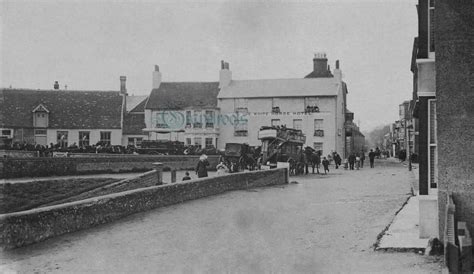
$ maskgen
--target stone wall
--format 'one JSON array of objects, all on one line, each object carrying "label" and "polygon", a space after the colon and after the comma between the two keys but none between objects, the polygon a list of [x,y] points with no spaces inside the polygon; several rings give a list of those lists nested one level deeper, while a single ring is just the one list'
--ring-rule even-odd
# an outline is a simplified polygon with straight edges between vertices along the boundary
[{"label": "stone wall", "polygon": [[440,236],[443,237],[444,231],[444,220],[446,200],[446,194],[451,191],[456,205],[456,220],[461,221],[466,221],[471,234],[474,232],[474,170],[473,166],[474,156],[474,18],[474,5],[472,1],[436,0],[435,13],[436,79],[438,146],[439,212],[439,225]]},{"label": "stone wall", "polygon": [[148,187],[97,197],[75,202],[14,213],[0,215],[0,247],[5,248],[13,248],[27,245],[60,235],[110,222],[135,213],[196,199],[229,191],[274,185],[288,184],[288,170],[283,168],[269,170],[238,173],[215,177],[204,178],[172,184]]},{"label": "stone wall", "polygon": [[39,156],[37,151],[33,151],[15,150],[0,150],[0,158],[6,158],[4,157],[13,158],[30,158]]},{"label": "stone wall", "polygon": [[[200,156],[177,156],[173,155],[159,156],[121,155],[120,156],[100,157],[78,157],[56,158],[12,158],[0,159],[0,178],[36,177],[49,176],[76,175],[106,173],[137,172],[152,170],[152,163],[157,162],[165,163],[165,167],[179,169],[194,169]],[[210,169],[214,169],[217,164],[219,156],[209,156],[208,159],[210,163]]]}]

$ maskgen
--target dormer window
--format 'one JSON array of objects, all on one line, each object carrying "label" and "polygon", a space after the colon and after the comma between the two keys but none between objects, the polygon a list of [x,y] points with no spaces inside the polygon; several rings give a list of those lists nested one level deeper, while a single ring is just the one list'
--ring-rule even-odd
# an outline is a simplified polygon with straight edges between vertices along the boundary
[{"label": "dormer window", "polygon": [[49,119],[49,111],[44,105],[40,104],[32,111],[33,115],[33,126],[36,128],[44,128],[48,127]]}]

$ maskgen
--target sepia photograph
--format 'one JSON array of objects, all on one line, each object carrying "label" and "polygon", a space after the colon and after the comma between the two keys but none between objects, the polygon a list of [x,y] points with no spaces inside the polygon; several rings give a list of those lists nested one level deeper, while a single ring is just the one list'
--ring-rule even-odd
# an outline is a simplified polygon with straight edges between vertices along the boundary
[{"label": "sepia photograph", "polygon": [[64,0],[0,0],[0,273],[474,273],[472,237],[474,227],[474,0]]}]

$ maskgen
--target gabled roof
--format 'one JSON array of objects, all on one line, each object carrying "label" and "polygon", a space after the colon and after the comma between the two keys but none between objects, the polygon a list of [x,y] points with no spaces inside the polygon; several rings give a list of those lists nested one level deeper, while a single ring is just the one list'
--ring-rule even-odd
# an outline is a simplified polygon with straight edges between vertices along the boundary
[{"label": "gabled roof", "polygon": [[335,78],[311,78],[299,79],[279,79],[257,80],[232,80],[228,86],[222,88],[218,97],[219,99],[230,98],[237,98],[280,97],[299,97],[322,96],[337,96],[340,84]]},{"label": "gabled roof", "polygon": [[0,127],[11,127],[15,128],[22,127],[29,128],[33,127],[33,116],[32,111],[40,105],[43,105],[49,112],[49,128],[66,129],[121,129],[121,113],[122,97],[119,92],[111,91],[93,91],[49,90],[13,89],[0,89]]},{"label": "gabled roof", "polygon": [[45,108],[42,104],[40,104],[35,108],[34,108],[32,112],[44,112],[49,113],[49,110]]},{"label": "gabled roof", "polygon": [[219,92],[218,82],[162,82],[158,89],[153,89],[149,97],[145,106],[145,109],[175,110],[179,109],[183,109],[191,107],[204,108],[217,108],[217,96]]},{"label": "gabled roof", "polygon": [[143,112],[145,103],[148,96],[144,95],[142,96],[127,96],[126,103],[126,111],[129,112]]}]

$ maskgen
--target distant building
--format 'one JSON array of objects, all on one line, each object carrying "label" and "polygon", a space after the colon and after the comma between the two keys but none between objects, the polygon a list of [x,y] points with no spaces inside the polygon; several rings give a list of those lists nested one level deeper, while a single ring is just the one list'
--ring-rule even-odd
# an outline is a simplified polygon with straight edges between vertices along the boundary
[{"label": "distant building", "polygon": [[127,96],[125,104],[126,106],[126,110],[124,114],[123,123],[123,133],[122,144],[125,146],[140,146],[142,141],[148,139],[148,134],[142,130],[146,128],[145,121],[145,106],[148,96]]},{"label": "distant building", "polygon": [[156,66],[153,76],[153,89],[145,105],[145,130],[150,140],[166,139],[169,140],[178,140],[183,142],[187,145],[195,145],[201,147],[216,147],[219,136],[219,128],[216,120],[219,113],[219,109],[217,105],[217,95],[219,91],[218,82],[161,82],[161,73]]},{"label": "distant building", "polygon": [[223,63],[220,73],[218,104],[222,116],[226,117],[235,114],[240,122],[230,124],[220,125],[220,136],[217,148],[223,149],[227,142],[246,143],[256,147],[262,143],[258,139],[258,130],[263,126],[285,126],[291,128],[301,129],[306,136],[306,145],[322,151],[325,155],[335,151],[344,156],[351,151],[346,151],[346,102],[347,86],[342,80],[342,73],[337,60],[334,74],[330,72],[325,54],[316,54],[313,60],[313,71],[304,78],[290,79],[233,80],[227,63]]},{"label": "distant building", "polygon": [[13,142],[46,145],[51,143],[66,147],[73,144],[80,146],[95,144],[99,141],[114,145],[120,145],[122,136],[121,120],[123,95],[117,91],[83,91],[61,90],[0,89],[0,130],[3,137],[12,138]]}]

